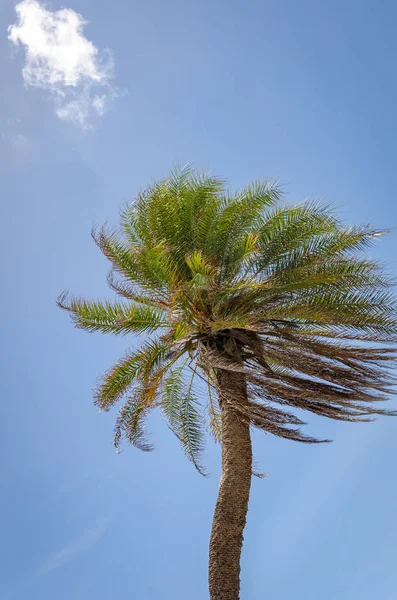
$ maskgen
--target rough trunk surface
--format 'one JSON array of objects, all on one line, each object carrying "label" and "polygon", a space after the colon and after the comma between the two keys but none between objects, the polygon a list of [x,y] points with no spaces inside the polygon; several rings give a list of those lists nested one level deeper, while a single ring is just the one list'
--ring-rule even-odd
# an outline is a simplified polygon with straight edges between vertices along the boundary
[{"label": "rough trunk surface", "polygon": [[236,414],[228,399],[247,404],[247,392],[245,375],[237,372],[218,370],[217,377],[217,386],[222,418],[222,473],[214,516],[210,542],[209,577],[210,600],[239,600],[240,582],[240,559],[250,491],[252,467],[252,449],[249,424],[244,422]]}]

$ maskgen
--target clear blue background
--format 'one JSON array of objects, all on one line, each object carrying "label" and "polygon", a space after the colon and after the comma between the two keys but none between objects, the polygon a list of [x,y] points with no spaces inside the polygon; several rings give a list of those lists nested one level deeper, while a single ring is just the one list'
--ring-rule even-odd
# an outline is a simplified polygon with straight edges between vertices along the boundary
[{"label": "clear blue background", "polygon": [[[102,119],[95,131],[84,135],[78,128],[57,119],[45,93],[22,86],[23,52],[15,54],[7,40],[6,27],[16,20],[12,0],[2,0],[0,8],[1,130],[1,243],[2,393],[0,429],[1,461],[0,597],[5,600],[159,599],[200,600],[207,598],[207,546],[219,475],[219,448],[209,444],[206,459],[212,477],[203,480],[184,457],[175,439],[157,417],[150,422],[157,451],[146,455],[128,447],[119,457],[112,451],[112,429],[116,412],[97,416],[90,393],[97,377],[123,352],[129,341],[75,331],[55,304],[56,295],[65,288],[89,297],[106,297],[106,263],[89,236],[92,222],[117,222],[119,206],[150,180],[163,175],[178,161],[190,161],[227,177],[234,188],[263,175],[280,179],[291,202],[312,196],[335,202],[347,222],[370,222],[379,227],[397,226],[396,168],[397,100],[396,67],[396,4],[392,0],[276,1],[147,0],[143,1],[68,0],[66,6],[81,12],[90,23],[85,33],[99,48],[110,47],[115,55],[118,86],[129,93],[116,100],[113,111]],[[334,445],[308,447],[255,435],[256,462],[270,477],[254,481],[243,554],[242,599],[393,600],[397,586],[396,458],[397,421],[387,418],[366,426],[310,420],[311,432],[334,437]],[[376,252],[396,275],[396,233],[381,241]],[[20,132],[25,136],[25,143],[9,143]],[[53,0],[51,7],[60,8],[65,3]]]}]

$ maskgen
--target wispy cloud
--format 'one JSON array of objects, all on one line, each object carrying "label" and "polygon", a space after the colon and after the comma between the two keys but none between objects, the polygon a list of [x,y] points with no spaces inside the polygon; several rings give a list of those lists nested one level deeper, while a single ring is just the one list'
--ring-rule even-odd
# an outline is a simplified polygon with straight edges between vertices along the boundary
[{"label": "wispy cloud", "polygon": [[25,84],[49,92],[55,101],[58,118],[75,122],[85,129],[90,128],[93,119],[106,113],[116,95],[116,91],[112,84],[114,73],[113,57],[108,49],[101,54],[95,44],[84,36],[84,29],[86,22],[80,14],[71,9],[52,11],[46,8],[37,0],[24,0],[16,5],[17,22],[8,28],[8,38],[13,44],[25,46],[25,62],[22,73]]},{"label": "wispy cloud", "polygon": [[20,157],[28,153],[30,149],[30,143],[28,137],[20,130],[22,121],[18,118],[0,119],[0,142],[6,146],[8,151],[10,148],[17,153]]},{"label": "wispy cloud", "polygon": [[59,568],[65,565],[65,564],[79,555],[91,550],[105,533],[111,520],[107,518],[102,518],[97,520],[96,524],[91,528],[73,540],[61,550],[51,555],[41,568],[37,571],[36,576],[39,577],[46,575]]}]

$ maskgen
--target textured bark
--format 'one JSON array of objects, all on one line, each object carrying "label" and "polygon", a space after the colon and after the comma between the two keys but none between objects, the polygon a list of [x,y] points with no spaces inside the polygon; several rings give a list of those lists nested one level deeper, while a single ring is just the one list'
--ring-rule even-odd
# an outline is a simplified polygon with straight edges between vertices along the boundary
[{"label": "textured bark", "polygon": [[240,559],[250,491],[252,467],[252,450],[249,424],[242,421],[228,401],[247,403],[247,392],[245,374],[219,370],[217,374],[217,381],[218,393],[222,417],[222,473],[214,516],[210,542],[209,577],[210,600],[238,600],[240,587]]}]

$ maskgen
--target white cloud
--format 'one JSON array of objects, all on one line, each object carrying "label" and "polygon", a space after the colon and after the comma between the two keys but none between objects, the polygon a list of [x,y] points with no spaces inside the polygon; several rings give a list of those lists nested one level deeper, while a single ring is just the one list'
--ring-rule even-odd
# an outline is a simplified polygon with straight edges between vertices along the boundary
[{"label": "white cloud", "polygon": [[81,554],[91,550],[105,533],[107,529],[110,520],[106,518],[103,518],[98,520],[94,526],[62,549],[58,552],[49,557],[46,563],[40,568],[36,574],[37,578],[49,573],[61,567],[68,562]]},{"label": "white cloud", "polygon": [[24,0],[16,5],[17,23],[8,28],[8,37],[12,44],[25,46],[25,63],[22,73],[25,84],[45,90],[51,93],[56,103],[56,112],[59,118],[76,122],[84,128],[89,128],[93,117],[103,115],[108,109],[116,94],[115,90],[111,83],[114,74],[112,57],[109,51],[105,51],[101,58],[98,49],[83,33],[86,22],[80,14],[70,9],[52,11],[46,8],[37,0]]}]

